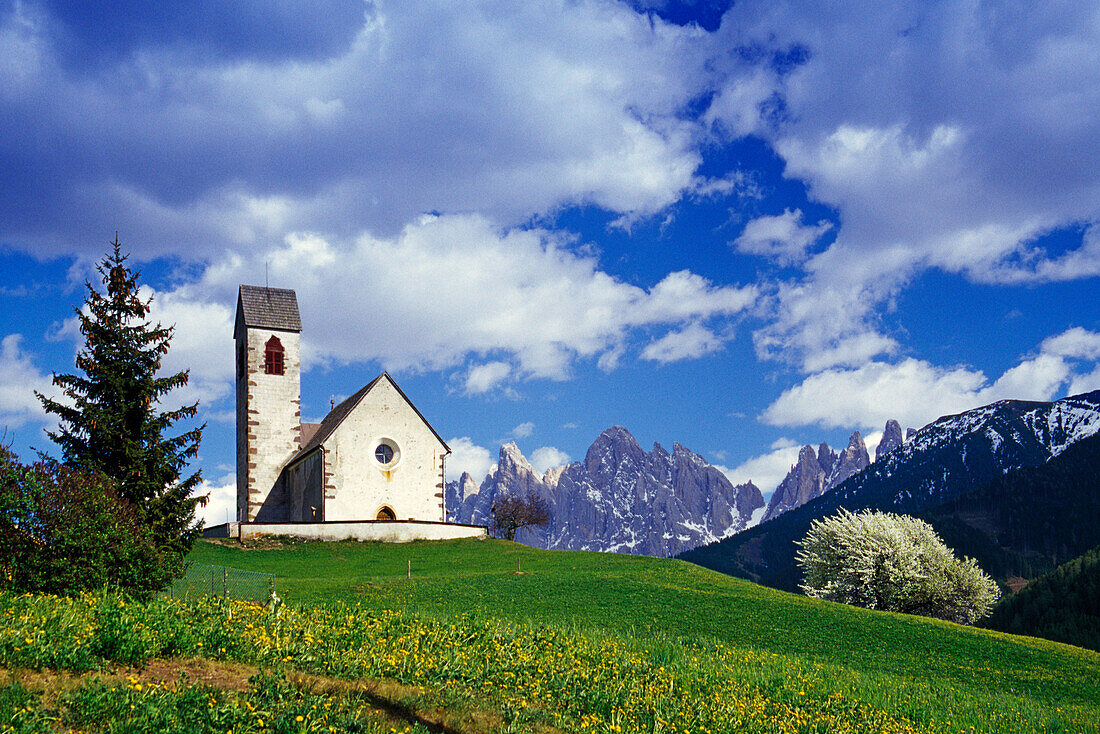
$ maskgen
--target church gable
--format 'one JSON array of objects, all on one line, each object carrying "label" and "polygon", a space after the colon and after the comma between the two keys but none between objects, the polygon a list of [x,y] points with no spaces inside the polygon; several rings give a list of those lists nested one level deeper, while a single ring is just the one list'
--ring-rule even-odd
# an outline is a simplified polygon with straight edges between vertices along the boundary
[{"label": "church gable", "polygon": [[311,442],[323,450],[326,478],[325,520],[357,520],[395,517],[399,520],[412,519],[442,521],[444,517],[443,496],[444,457],[449,451],[448,447],[388,375],[384,374],[333,411],[332,422],[327,418]]}]

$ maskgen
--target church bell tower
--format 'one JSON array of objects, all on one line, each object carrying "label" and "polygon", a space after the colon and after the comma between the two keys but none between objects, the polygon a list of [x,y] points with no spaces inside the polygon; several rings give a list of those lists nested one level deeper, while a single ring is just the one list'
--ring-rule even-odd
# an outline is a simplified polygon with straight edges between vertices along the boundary
[{"label": "church bell tower", "polygon": [[300,341],[301,323],[295,290],[240,285],[234,333],[236,352],[237,522],[286,522],[289,518],[289,501],[280,480],[283,467],[300,449]]}]

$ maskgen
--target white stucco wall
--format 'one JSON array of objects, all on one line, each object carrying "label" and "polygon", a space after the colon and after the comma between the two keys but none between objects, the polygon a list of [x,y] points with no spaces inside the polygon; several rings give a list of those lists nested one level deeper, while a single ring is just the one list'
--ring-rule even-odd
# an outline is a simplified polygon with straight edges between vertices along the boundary
[{"label": "white stucco wall", "polygon": [[[380,507],[391,507],[397,520],[443,521],[443,459],[445,448],[428,426],[401,395],[387,376],[383,376],[324,443],[327,480],[324,519],[328,521],[355,520],[374,520]],[[375,460],[375,449],[382,438],[391,440],[400,450],[400,458],[388,472]]]},{"label": "white stucco wall", "polygon": [[[300,335],[294,332],[250,328],[245,330],[247,350],[247,371],[245,376],[237,379],[238,465],[238,517],[249,521],[266,518],[272,521],[285,521],[289,511],[288,500],[281,491],[271,495],[283,467],[299,448],[300,420]],[[269,375],[264,372],[265,345],[272,336],[277,336],[284,350],[284,375]]]},{"label": "white stucco wall", "polygon": [[289,536],[313,540],[336,541],[350,539],[365,541],[398,542],[409,542],[419,540],[444,540],[466,538],[488,538],[488,532],[484,526],[436,523],[399,522],[343,522],[309,523],[223,525],[212,528],[205,537],[228,537],[247,540],[265,536]]}]

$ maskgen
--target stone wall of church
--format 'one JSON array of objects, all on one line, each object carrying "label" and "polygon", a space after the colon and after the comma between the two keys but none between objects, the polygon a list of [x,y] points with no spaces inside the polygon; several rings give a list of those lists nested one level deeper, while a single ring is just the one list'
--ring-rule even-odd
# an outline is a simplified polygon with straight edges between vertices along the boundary
[{"label": "stone wall of church", "polygon": [[324,474],[324,453],[319,447],[286,469],[283,478],[290,503],[288,520],[292,522],[324,522],[324,500],[323,496]]},{"label": "stone wall of church", "polygon": [[[237,380],[238,458],[238,515],[241,520],[254,521],[281,522],[290,520],[290,500],[283,481],[279,481],[283,467],[299,449],[300,423],[300,337],[298,333],[255,328],[245,329],[246,345],[246,374]],[[283,348],[284,374],[265,374],[265,345],[272,336],[277,336]]]},{"label": "stone wall of church", "polygon": [[[325,520],[374,520],[383,507],[391,508],[397,520],[443,521],[443,464],[444,446],[388,379],[382,378],[324,443],[326,480]],[[398,456],[389,469],[380,464],[375,451],[383,440],[396,447]]]}]

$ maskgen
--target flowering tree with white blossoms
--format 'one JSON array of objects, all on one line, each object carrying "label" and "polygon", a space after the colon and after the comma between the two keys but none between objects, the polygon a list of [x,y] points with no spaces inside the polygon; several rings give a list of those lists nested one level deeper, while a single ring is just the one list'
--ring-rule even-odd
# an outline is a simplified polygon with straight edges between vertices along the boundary
[{"label": "flowering tree with white blossoms", "polygon": [[796,559],[804,571],[805,581],[801,588],[809,596],[874,609],[923,615],[968,624],[987,616],[1000,594],[997,584],[971,558],[957,559],[928,523],[909,516],[866,510],[857,514],[842,509],[836,516],[814,520],[805,538],[796,544],[800,547]]}]

